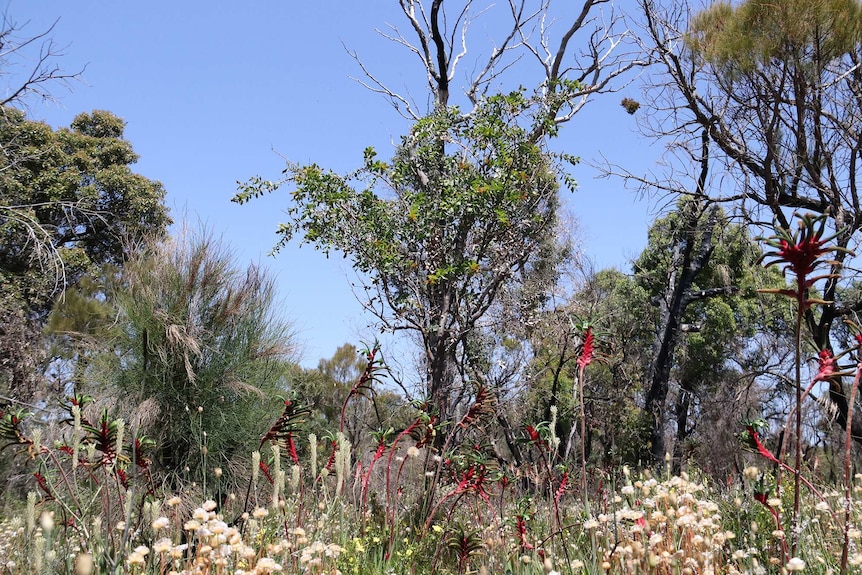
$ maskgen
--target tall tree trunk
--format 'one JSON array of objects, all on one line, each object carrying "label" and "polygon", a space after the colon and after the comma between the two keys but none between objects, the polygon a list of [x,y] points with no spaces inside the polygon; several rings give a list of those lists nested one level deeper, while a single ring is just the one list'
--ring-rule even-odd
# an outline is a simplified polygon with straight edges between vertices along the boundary
[{"label": "tall tree trunk", "polygon": [[[451,422],[454,410],[452,403],[454,395],[457,372],[457,362],[456,351],[450,337],[444,332],[443,334],[435,333],[429,334],[428,341],[428,349],[426,375],[426,387],[428,394],[428,399],[436,411],[438,425],[444,425]],[[438,433],[434,441],[442,443],[444,437],[444,433]]]},{"label": "tall tree trunk", "polygon": [[655,298],[654,302],[659,308],[659,320],[653,350],[653,357],[648,374],[649,387],[646,397],[646,410],[652,415],[651,452],[653,463],[659,466],[663,464],[666,453],[665,431],[666,415],[666,404],[674,355],[681,330],[681,321],[688,305],[695,301],[717,295],[734,293],[737,289],[731,286],[704,290],[693,290],[694,282],[701,271],[708,265],[713,249],[712,237],[719,211],[717,206],[712,206],[704,222],[702,218],[704,211],[699,208],[692,210],[681,226],[684,235],[675,242],[673,259],[674,267],[669,274],[664,293]]},{"label": "tall tree trunk", "polygon": [[680,391],[677,398],[676,413],[676,438],[673,455],[673,472],[677,475],[681,470],[684,462],[683,443],[687,438],[689,433],[688,424],[691,401],[693,393],[693,385],[688,381],[684,380],[680,382]]},{"label": "tall tree trunk", "polygon": [[[657,298],[659,307],[659,326],[653,348],[653,355],[648,378],[649,384],[645,406],[648,413],[652,416],[650,451],[654,465],[661,465],[666,454],[665,437],[665,409],[668,392],[674,352],[678,341],[680,319],[685,310],[682,304],[683,280],[676,282],[677,272],[673,271],[669,276],[667,288],[673,295],[670,301],[665,298]],[[675,251],[675,256],[679,256],[679,244]]]}]

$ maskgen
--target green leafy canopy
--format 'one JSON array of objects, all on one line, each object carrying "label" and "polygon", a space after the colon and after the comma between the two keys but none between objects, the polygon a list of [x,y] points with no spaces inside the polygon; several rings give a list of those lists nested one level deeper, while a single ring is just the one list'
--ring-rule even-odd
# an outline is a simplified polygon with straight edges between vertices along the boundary
[{"label": "green leafy canopy", "polygon": [[119,264],[124,260],[126,247],[140,240],[145,234],[161,234],[171,222],[164,201],[165,192],[161,184],[132,172],[130,167],[138,158],[129,142],[123,138],[125,123],[111,112],[99,111],[77,115],[70,128],[54,130],[46,124],[29,120],[17,109],[1,108],[0,113],[0,144],[4,152],[0,158],[0,265],[0,284],[7,298],[14,297],[29,308],[29,313],[44,316],[58,287],[75,282],[86,273],[103,264]]},{"label": "green leafy canopy", "polygon": [[[246,183],[233,200],[241,204],[290,182],[296,186],[288,212],[292,222],[280,226],[278,250],[296,234],[326,253],[335,250],[353,258],[356,268],[363,273],[376,272],[393,281],[406,272],[413,276],[419,268],[430,284],[446,278],[464,278],[499,265],[500,246],[524,238],[536,238],[546,233],[556,209],[559,167],[519,122],[530,105],[520,91],[487,99],[468,116],[461,115],[456,107],[443,110],[420,120],[403,139],[390,163],[379,160],[374,148],[365,149],[363,167],[345,176],[311,165],[289,164],[285,182],[273,182],[255,178]],[[577,158],[566,156],[562,161],[577,162]]]}]

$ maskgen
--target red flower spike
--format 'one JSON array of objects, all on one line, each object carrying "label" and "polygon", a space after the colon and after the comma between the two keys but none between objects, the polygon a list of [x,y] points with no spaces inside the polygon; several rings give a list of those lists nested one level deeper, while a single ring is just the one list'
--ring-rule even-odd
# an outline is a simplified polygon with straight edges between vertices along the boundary
[{"label": "red flower spike", "polygon": [[543,449],[548,449],[548,445],[547,441],[542,438],[539,429],[530,425],[526,425],[525,430],[528,435],[530,443],[534,444]]},{"label": "red flower spike", "polygon": [[35,472],[34,476],[40,489],[45,493],[48,500],[53,500],[54,496],[49,487],[46,479],[41,473]]},{"label": "red flower spike", "polygon": [[555,494],[555,504],[559,505],[560,500],[563,495],[567,489],[568,485],[568,478],[569,476],[567,471],[564,471],[561,480],[560,485]]},{"label": "red flower spike", "polygon": [[300,462],[295,444],[292,434],[288,434],[286,438],[287,446],[288,453],[292,461],[298,466],[300,465]]},{"label": "red flower spike", "polygon": [[274,481],[270,472],[269,466],[264,462],[260,461],[259,465],[259,469],[263,472],[265,476],[271,484],[274,484]]},{"label": "red flower spike", "polygon": [[588,326],[584,334],[584,340],[581,353],[577,361],[578,367],[582,369],[589,365],[592,361],[594,353],[594,336],[592,326]]},{"label": "red flower spike", "polygon": [[333,468],[335,462],[336,454],[338,450],[338,444],[336,440],[332,440],[330,444],[331,451],[327,461],[324,467],[329,472],[331,472]]},{"label": "red flower spike", "polygon": [[780,463],[776,457],[761,443],[758,432],[749,424],[746,429],[750,439],[755,449],[757,450],[759,454],[771,462],[776,464]]},{"label": "red flower spike", "polygon": [[804,235],[796,244],[792,244],[786,240],[781,240],[778,252],[778,257],[787,263],[787,268],[791,270],[797,277],[806,278],[815,270],[819,257],[831,251],[823,247],[826,242],[816,235],[810,236]]},{"label": "red flower spike", "polygon": [[387,446],[384,440],[381,440],[378,444],[373,457],[373,461],[375,462],[381,458],[386,450]]},{"label": "red flower spike", "polygon": [[531,550],[536,547],[527,541],[527,534],[526,523],[523,516],[518,515],[516,519],[516,529],[518,533],[520,545],[525,550]]},{"label": "red flower spike", "polygon": [[826,244],[839,234],[824,239],[823,234],[827,219],[825,215],[817,216],[806,214],[799,217],[799,230],[793,234],[786,230],[779,228],[774,236],[765,240],[766,244],[775,250],[764,254],[762,259],[767,260],[766,266],[781,265],[784,275],[789,270],[796,278],[796,289],[763,289],[758,291],[765,293],[774,293],[788,296],[797,300],[802,309],[807,309],[813,304],[827,303],[820,300],[808,298],[808,290],[819,280],[834,277],[831,273],[811,277],[820,264],[833,264],[837,262],[821,260],[822,256],[831,252],[841,251],[852,255],[852,252],[840,246]]},{"label": "red flower spike", "polygon": [[120,468],[116,468],[116,473],[121,483],[124,488],[128,489],[129,483],[128,477],[124,470]]},{"label": "red flower spike", "polygon": [[284,409],[282,413],[276,421],[262,438],[260,444],[262,447],[266,441],[277,442],[290,435],[303,421],[304,416],[310,413],[310,409],[306,408],[298,408],[295,403],[289,400],[284,400]]},{"label": "red flower spike", "polygon": [[824,349],[819,352],[818,357],[818,371],[814,379],[815,382],[820,381],[827,381],[833,377],[837,372],[836,367],[837,360],[829,349]]},{"label": "red flower spike", "polygon": [[458,427],[465,429],[469,427],[486,414],[492,413],[490,404],[492,400],[491,396],[485,388],[481,386],[477,390],[474,402],[459,422]]}]

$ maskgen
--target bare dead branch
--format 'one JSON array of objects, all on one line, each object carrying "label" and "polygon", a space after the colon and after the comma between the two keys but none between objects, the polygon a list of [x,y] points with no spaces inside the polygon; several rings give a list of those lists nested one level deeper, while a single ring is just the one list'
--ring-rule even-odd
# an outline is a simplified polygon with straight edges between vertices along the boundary
[{"label": "bare dead branch", "polygon": [[[508,22],[495,37],[492,33],[487,47],[488,53],[477,58],[477,64],[464,85],[463,94],[474,108],[494,84],[496,91],[506,91],[505,80],[525,55],[531,55],[541,68],[537,104],[542,110],[535,137],[541,137],[550,126],[567,122],[583,108],[594,95],[619,89],[618,82],[623,76],[649,63],[649,58],[635,51],[640,48],[633,42],[623,17],[611,11],[608,20],[601,18],[599,8],[609,0],[585,0],[558,42],[551,48],[550,0],[544,0],[535,8],[528,8],[526,0],[507,0]],[[412,31],[410,39],[396,25],[388,24],[388,30],[375,30],[384,38],[406,48],[420,58],[434,107],[449,105],[451,86],[457,76],[458,69],[467,59],[475,43],[475,34],[469,33],[479,19],[490,15],[493,4],[474,12],[472,0],[461,3],[454,13],[454,18],[448,17],[443,0],[429,0],[428,6],[420,0],[399,0],[399,5]],[[355,52],[347,51],[357,61],[365,77],[360,83],[390,100],[402,116],[414,120],[423,115],[411,98],[387,85],[383,78],[371,72]],[[575,40],[580,35],[585,36],[580,53],[574,53]],[[522,86],[523,67],[517,66],[519,76],[512,88]]]},{"label": "bare dead branch", "polygon": [[[512,16],[512,27],[501,43],[493,47],[490,56],[482,69],[476,75],[466,92],[469,100],[475,106],[478,101],[478,94],[485,95],[487,86],[518,61],[521,57],[515,57],[512,62],[503,65],[502,69],[495,71],[495,67],[499,64],[507,53],[524,45],[529,48],[529,44],[524,42],[513,43],[514,39],[519,36],[527,25],[541,13],[540,9],[525,17],[524,14],[525,0],[518,2],[514,0],[509,0],[510,12]],[[466,52],[466,27],[463,44]],[[457,62],[453,62],[453,74]]]},{"label": "bare dead branch", "polygon": [[[402,10],[416,33],[419,46],[416,50],[421,55],[428,77],[429,87],[433,92],[439,79],[438,74],[434,66],[429,43],[429,38],[425,31],[425,27],[420,24],[416,16],[416,0],[399,0]],[[423,21],[427,22],[421,2],[418,3],[423,17]]]},{"label": "bare dead branch", "polygon": [[[57,21],[53,23],[44,31],[29,36],[22,34],[26,24],[18,25],[4,16],[0,33],[0,76],[8,79],[3,87],[4,95],[0,96],[0,106],[15,104],[27,108],[27,97],[34,96],[46,100],[54,100],[51,89],[58,85],[71,89],[71,81],[80,81],[83,70],[75,72],[65,72],[56,62],[63,54],[63,50],[52,37]],[[24,73],[15,73],[14,68],[24,68]]]},{"label": "bare dead branch", "polygon": [[369,71],[356,52],[348,51],[345,45],[345,50],[357,63],[370,83],[358,78],[352,77],[350,78],[372,92],[384,95],[390,102],[397,112],[406,119],[415,121],[420,119],[421,115],[416,110],[414,104],[409,101],[406,97],[390,89],[374,75]]}]

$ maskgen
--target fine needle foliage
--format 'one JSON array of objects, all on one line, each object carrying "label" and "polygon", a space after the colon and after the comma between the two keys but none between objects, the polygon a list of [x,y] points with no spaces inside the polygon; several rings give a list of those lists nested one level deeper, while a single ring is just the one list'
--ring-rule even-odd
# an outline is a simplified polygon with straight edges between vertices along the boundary
[{"label": "fine needle foliage", "polygon": [[289,326],[277,316],[274,281],[259,267],[238,268],[230,251],[208,233],[187,233],[175,239],[155,243],[153,247],[135,254],[117,276],[108,277],[103,296],[111,308],[104,324],[89,335],[74,331],[74,322],[66,323],[68,337],[79,346],[86,369],[76,375],[75,387],[105,396],[104,390],[111,390],[121,401],[110,402],[109,408],[129,418],[132,428],[152,436],[158,442],[154,460],[175,486],[185,481],[197,481],[206,491],[209,472],[215,467],[225,470],[224,484],[246,460],[274,414],[271,399],[285,391],[283,377],[291,356]]}]

